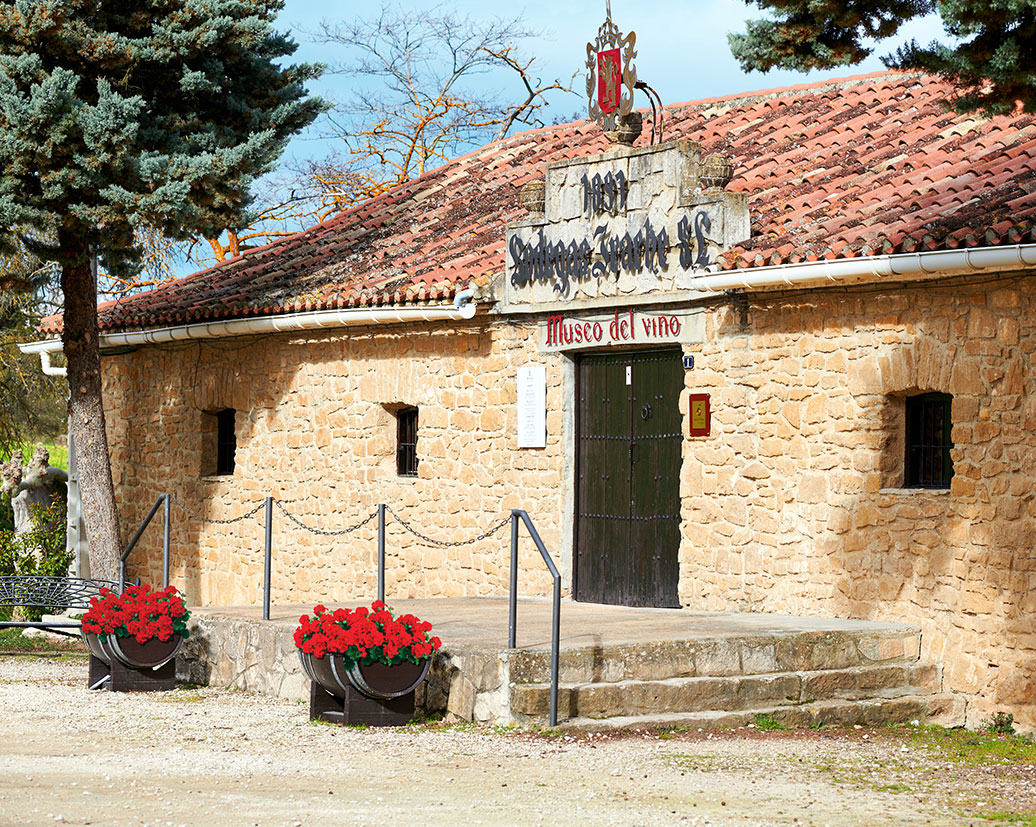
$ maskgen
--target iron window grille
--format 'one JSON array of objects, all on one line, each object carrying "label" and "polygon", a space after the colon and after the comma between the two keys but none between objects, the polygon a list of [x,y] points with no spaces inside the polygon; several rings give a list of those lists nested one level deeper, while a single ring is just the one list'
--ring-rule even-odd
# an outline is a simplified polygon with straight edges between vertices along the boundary
[{"label": "iron window grille", "polygon": [[418,464],[417,450],[418,409],[414,407],[400,409],[397,414],[397,472],[398,476],[416,477]]},{"label": "iron window grille", "polygon": [[236,432],[235,425],[236,411],[232,409],[224,409],[216,413],[217,427],[217,440],[216,475],[230,475],[234,473],[236,454]]},{"label": "iron window grille", "polygon": [[939,393],[928,393],[906,398],[905,415],[905,448],[904,486],[908,488],[948,488],[953,474],[953,466],[950,454],[953,445],[951,439],[951,395]]}]

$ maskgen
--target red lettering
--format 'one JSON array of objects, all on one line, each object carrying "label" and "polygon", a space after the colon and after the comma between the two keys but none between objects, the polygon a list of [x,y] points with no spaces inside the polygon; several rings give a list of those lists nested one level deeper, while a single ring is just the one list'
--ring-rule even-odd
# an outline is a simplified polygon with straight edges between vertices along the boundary
[{"label": "red lettering", "polygon": [[650,317],[642,317],[642,323],[644,330],[646,336],[650,337],[651,333],[651,321],[652,321]]},{"label": "red lettering", "polygon": [[574,327],[574,339],[576,343],[582,342],[583,335],[583,331],[582,327],[577,323]]},{"label": "red lettering", "polygon": [[557,345],[561,343],[561,337],[560,333],[563,319],[563,315],[553,315],[548,317],[547,322],[546,346]]},{"label": "red lettering", "polygon": [[593,325],[594,340],[598,342],[602,341],[603,333],[603,327],[599,322],[595,322]]},{"label": "red lettering", "polygon": [[668,319],[664,316],[658,318],[658,336],[668,336],[670,332],[669,327]]},{"label": "red lettering", "polygon": [[610,339],[614,340],[618,340],[620,337],[619,323],[618,316],[618,312],[616,309],[613,319],[609,326]]},{"label": "red lettering", "polygon": [[674,315],[669,318],[669,326],[671,333],[675,336],[679,335],[681,326],[680,321],[678,317]]}]

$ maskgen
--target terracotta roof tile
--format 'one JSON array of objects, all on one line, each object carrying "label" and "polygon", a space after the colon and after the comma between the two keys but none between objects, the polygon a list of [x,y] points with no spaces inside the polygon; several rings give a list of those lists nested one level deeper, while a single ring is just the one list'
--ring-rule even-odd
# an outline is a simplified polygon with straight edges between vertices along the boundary
[{"label": "terracotta roof tile", "polygon": [[[722,151],[732,159],[735,172],[728,189],[748,194],[753,237],[724,254],[718,266],[728,269],[841,257],[996,244],[1033,243],[1036,214],[1036,117],[1029,114],[985,120],[948,113],[940,103],[953,91],[947,84],[927,76],[880,73],[669,106],[664,115],[665,137],[697,140],[706,152]],[[286,312],[306,308],[446,301],[469,282],[498,274],[504,269],[504,224],[525,214],[517,203],[520,187],[543,174],[547,162],[601,153],[608,147],[599,129],[586,121],[529,131],[479,149],[304,232],[249,251],[242,256],[142,294],[99,306],[101,327],[108,330]],[[43,330],[59,330],[60,319],[50,319]]]}]

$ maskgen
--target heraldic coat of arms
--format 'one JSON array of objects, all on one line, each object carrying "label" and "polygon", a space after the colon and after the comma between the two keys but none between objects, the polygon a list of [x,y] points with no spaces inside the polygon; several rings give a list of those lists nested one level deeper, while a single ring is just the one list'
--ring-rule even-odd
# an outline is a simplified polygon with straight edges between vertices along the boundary
[{"label": "heraldic coat of arms", "polygon": [[633,110],[636,71],[633,62],[637,54],[635,48],[636,34],[632,32],[624,37],[612,21],[609,2],[607,18],[600,28],[596,40],[587,44],[587,93],[589,100],[589,116],[598,123],[605,132],[614,132]]}]

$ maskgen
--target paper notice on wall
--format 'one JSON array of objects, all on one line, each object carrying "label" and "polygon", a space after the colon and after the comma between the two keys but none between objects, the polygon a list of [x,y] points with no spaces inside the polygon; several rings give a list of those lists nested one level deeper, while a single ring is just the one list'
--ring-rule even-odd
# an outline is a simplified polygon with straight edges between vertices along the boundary
[{"label": "paper notice on wall", "polygon": [[546,448],[546,374],[544,366],[529,366],[518,369],[517,386],[518,418],[518,448]]}]

